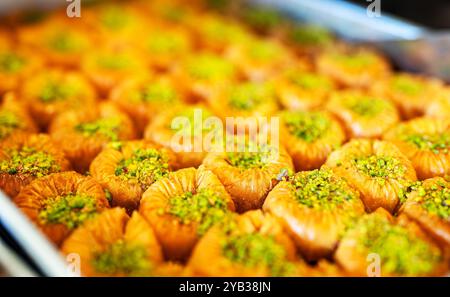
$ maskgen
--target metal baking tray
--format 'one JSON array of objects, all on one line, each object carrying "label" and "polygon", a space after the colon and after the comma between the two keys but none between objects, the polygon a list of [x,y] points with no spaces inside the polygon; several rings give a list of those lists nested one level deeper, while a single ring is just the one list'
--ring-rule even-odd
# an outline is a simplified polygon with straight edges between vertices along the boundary
[{"label": "metal baking tray", "polygon": [[[5,273],[12,276],[76,276],[68,268],[68,263],[53,244],[49,242],[46,238],[13,203],[4,193],[0,191],[0,274]],[[390,17],[384,14],[378,18],[368,18],[365,9],[344,1],[318,0],[249,0],[251,5],[262,5],[274,8],[286,13],[294,20],[321,25],[328,27],[332,25],[339,36],[353,40],[374,38],[379,39],[399,38],[412,39],[416,37],[422,32],[423,28],[396,18]],[[0,20],[5,15],[18,10],[33,8],[48,9],[67,3],[63,0],[0,0]],[[339,25],[342,18],[351,18],[357,26],[348,27]]]}]

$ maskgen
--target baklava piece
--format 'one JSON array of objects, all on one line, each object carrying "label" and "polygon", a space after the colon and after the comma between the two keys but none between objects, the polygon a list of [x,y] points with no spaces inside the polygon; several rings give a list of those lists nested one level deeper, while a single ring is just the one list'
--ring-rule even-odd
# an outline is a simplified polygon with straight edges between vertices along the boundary
[{"label": "baklava piece", "polygon": [[172,152],[146,141],[126,141],[121,143],[114,143],[101,151],[99,155],[93,160],[90,166],[90,174],[106,189],[111,193],[113,206],[118,206],[123,207],[130,213],[138,207],[142,195],[148,187],[161,178],[168,176],[169,172],[176,167],[176,159]]},{"label": "baklava piece", "polygon": [[44,134],[29,134],[19,133],[10,137],[2,143],[0,150],[0,188],[9,196],[13,198],[19,193],[21,189],[35,179],[53,173],[70,170],[71,167],[69,161],[65,158],[64,154],[50,138]]},{"label": "baklava piece", "polygon": [[106,102],[98,105],[87,110],[71,111],[63,113],[54,120],[49,129],[49,133],[53,140],[59,145],[73,165],[75,170],[81,173],[85,173],[89,168],[91,162],[109,142],[115,142],[125,140],[134,139],[136,135],[132,122],[125,113],[121,112],[116,106],[111,103]]},{"label": "baklava piece", "polygon": [[51,241],[58,245],[75,229],[86,221],[92,218],[104,209],[109,208],[109,204],[104,191],[100,184],[95,181],[92,177],[86,177],[72,171],[56,173],[35,180],[23,188],[19,194],[14,199],[15,204],[27,215],[30,220],[34,222]]},{"label": "baklava piece", "polygon": [[400,151],[394,144],[385,141],[371,140],[351,140],[341,148],[331,153],[326,163],[334,171],[360,192],[362,201],[368,211],[373,211],[382,206],[392,214],[396,209],[411,183],[417,180],[415,171],[411,162]]},{"label": "baklava piece", "polygon": [[167,258],[173,260],[186,260],[199,239],[214,225],[225,220],[230,213],[235,209],[233,202],[223,186],[215,175],[210,171],[200,167],[199,169],[189,168],[179,170],[156,182],[143,194],[139,211],[144,218],[148,221],[153,228]]},{"label": "baklava piece", "polygon": [[309,260],[316,260],[322,257],[330,256],[347,227],[359,216],[365,213],[363,204],[359,197],[359,193],[355,190],[343,179],[333,173],[331,169],[324,167],[313,171],[305,171],[297,173],[290,181],[282,181],[271,191],[264,202],[263,209],[278,218],[295,241],[302,254]]},{"label": "baklava piece", "polygon": [[15,134],[20,133],[34,133],[39,132],[34,122],[28,112],[26,108],[21,102],[17,100],[16,95],[12,93],[7,93],[4,97],[3,101],[0,105],[0,143],[4,141],[9,137]]}]

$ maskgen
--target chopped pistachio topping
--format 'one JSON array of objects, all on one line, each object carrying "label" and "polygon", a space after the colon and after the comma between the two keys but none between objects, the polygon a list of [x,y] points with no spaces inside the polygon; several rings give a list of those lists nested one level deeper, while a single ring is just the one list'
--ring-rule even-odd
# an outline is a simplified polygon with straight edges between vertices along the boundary
[{"label": "chopped pistachio topping", "polygon": [[332,210],[344,202],[353,200],[357,198],[354,193],[350,189],[347,183],[342,179],[333,177],[332,171],[328,169],[319,169],[308,172],[306,172],[296,175],[292,183],[295,190],[295,197],[297,202],[311,208],[325,210]]},{"label": "chopped pistachio topping", "polygon": [[64,224],[68,229],[73,229],[82,224],[86,220],[94,216],[97,212],[97,207],[95,198],[84,194],[69,194],[63,196],[51,197],[44,201],[42,210],[39,213],[39,220],[44,224]]},{"label": "chopped pistachio topping", "polygon": [[332,84],[330,80],[326,77],[319,74],[314,73],[302,72],[295,72],[290,75],[290,81],[297,85],[299,87],[306,90],[314,90],[318,89],[325,90],[332,90]]},{"label": "chopped pistachio topping", "polygon": [[22,147],[20,150],[11,150],[9,159],[3,160],[0,163],[0,172],[10,174],[12,175],[17,174],[25,174],[32,175],[36,177],[41,177],[60,170],[60,166],[56,162],[52,155],[42,151],[38,151],[34,148],[30,147]]},{"label": "chopped pistachio topping", "polygon": [[22,127],[23,124],[20,120],[14,113],[7,110],[0,110],[0,139],[2,139],[9,135],[16,129]]},{"label": "chopped pistachio topping", "polygon": [[156,149],[151,148],[149,149],[138,149],[134,151],[131,157],[120,161],[115,170],[115,175],[127,180],[135,180],[139,182],[144,190],[156,181],[168,175],[169,171],[168,158],[166,154]]},{"label": "chopped pistachio topping", "polygon": [[303,44],[301,45],[316,46],[327,45],[332,41],[332,37],[331,33],[327,30],[321,27],[313,26],[299,26],[292,30],[290,37],[296,43]]},{"label": "chopped pistachio topping", "polygon": [[403,139],[408,142],[414,144],[418,149],[431,151],[436,154],[442,153],[446,154],[449,153],[450,145],[450,133],[446,132],[445,133],[429,134],[412,134],[404,135]]},{"label": "chopped pistachio topping", "polygon": [[424,209],[433,214],[445,220],[448,220],[450,216],[450,188],[447,183],[442,182],[438,182],[438,183],[427,187],[419,186],[416,190],[418,195],[415,197],[415,201],[419,203]]},{"label": "chopped pistachio topping", "polygon": [[109,54],[104,54],[98,57],[97,62],[100,67],[105,69],[114,70],[120,70],[129,68],[134,64],[130,56],[124,53],[115,54],[111,53],[111,54],[107,53]]},{"label": "chopped pistachio topping", "polygon": [[84,46],[84,40],[79,36],[74,33],[63,31],[65,32],[58,32],[54,35],[48,40],[48,45],[50,48],[62,53],[68,53],[80,51]]},{"label": "chopped pistachio topping", "polygon": [[249,43],[248,52],[249,56],[257,60],[262,61],[269,61],[278,57],[282,56],[281,50],[275,43],[267,41],[258,41],[260,40]]},{"label": "chopped pistachio topping", "polygon": [[306,142],[311,143],[321,138],[329,129],[331,125],[331,121],[323,114],[319,112],[285,112],[281,115],[284,121],[290,134],[294,135],[298,138],[303,140]]},{"label": "chopped pistachio topping", "polygon": [[214,192],[210,189],[202,189],[195,193],[187,192],[182,195],[170,198],[168,208],[164,211],[179,218],[183,224],[198,223],[197,231],[198,235],[203,235],[210,228],[217,223],[222,221],[227,216],[228,212],[227,203],[219,194]]},{"label": "chopped pistachio topping", "polygon": [[229,95],[229,105],[234,108],[241,110],[251,110],[255,108],[262,103],[269,100],[273,99],[274,94],[272,88],[265,84],[251,83],[241,83],[243,84],[236,85],[231,91]]},{"label": "chopped pistachio topping", "polygon": [[408,276],[413,276],[425,274],[432,272],[434,267],[441,259],[439,249],[430,245],[422,239],[401,226],[392,224],[386,219],[373,216],[366,216],[361,219],[359,223],[354,225],[358,233],[361,252],[368,252],[380,255],[382,267],[381,271],[387,274],[396,274]]},{"label": "chopped pistachio topping", "polygon": [[171,86],[167,84],[161,83],[152,83],[142,88],[137,97],[139,101],[147,102],[170,103],[175,101],[178,99],[178,95],[175,89]]},{"label": "chopped pistachio topping", "polygon": [[41,90],[39,97],[40,100],[45,103],[52,103],[61,100],[65,100],[78,94],[79,93],[79,89],[77,85],[69,83],[66,83],[61,81],[49,80],[44,86]]},{"label": "chopped pistachio topping", "polygon": [[111,141],[117,141],[119,137],[118,133],[121,125],[121,120],[116,117],[110,117],[106,118],[101,118],[97,120],[91,122],[81,123],[75,126],[75,130],[81,133],[86,137],[99,136],[103,137]]},{"label": "chopped pistachio topping", "polygon": [[99,273],[110,274],[108,275],[122,274],[131,276],[134,275],[146,275],[151,274],[152,266],[153,266],[148,257],[146,249],[142,246],[136,245],[132,245],[122,240],[120,240],[108,246],[106,250],[96,253],[93,258],[92,263],[95,270]]},{"label": "chopped pistachio topping", "polygon": [[370,97],[362,95],[363,96],[350,96],[346,97],[344,102],[345,106],[355,113],[361,116],[368,117],[374,117],[386,111],[389,107],[389,103],[382,99],[374,97]]},{"label": "chopped pistachio topping", "polygon": [[358,53],[350,54],[341,54],[337,53],[333,55],[333,59],[338,63],[339,63],[345,67],[347,67],[353,69],[360,69],[362,70],[373,65],[377,61],[374,55],[368,52],[356,52]]},{"label": "chopped pistachio topping", "polygon": [[352,160],[358,171],[378,180],[378,181],[383,182],[388,179],[397,179],[402,178],[405,173],[406,169],[401,162],[397,159],[393,157],[387,156],[383,156],[369,155],[371,156],[358,157]]},{"label": "chopped pistachio topping", "polygon": [[207,22],[202,22],[202,30],[205,35],[206,39],[215,41],[224,42],[224,41],[229,42],[236,42],[243,41],[246,35],[244,30],[239,26],[222,21],[216,18],[212,18],[207,20]]},{"label": "chopped pistachio topping", "polygon": [[18,55],[13,52],[3,52],[1,53],[0,54],[0,70],[1,72],[10,73],[15,73],[21,70],[24,65],[26,64],[26,60],[22,57]]},{"label": "chopped pistachio topping", "polygon": [[164,32],[152,32],[148,42],[148,48],[152,53],[161,54],[172,53],[176,53],[184,49],[188,46],[186,41],[182,35],[172,33]]},{"label": "chopped pistachio topping", "polygon": [[200,55],[195,58],[188,63],[187,69],[191,76],[197,79],[204,80],[216,80],[225,79],[231,77],[234,73],[234,66],[230,62],[223,59],[214,55],[204,54],[205,55]]},{"label": "chopped pistachio topping", "polygon": [[424,84],[422,82],[410,77],[404,76],[395,76],[392,80],[392,85],[394,89],[395,90],[410,96],[416,96],[422,93],[422,92],[425,88]]},{"label": "chopped pistachio topping", "polygon": [[233,166],[238,168],[245,169],[262,168],[266,166],[268,157],[266,152],[228,152],[227,155],[229,163]]},{"label": "chopped pistachio topping", "polygon": [[168,124],[168,128],[174,130],[178,130],[172,128],[172,123],[174,119],[179,119],[183,118],[188,120],[182,124],[183,125],[179,131],[185,135],[198,136],[202,134],[212,130],[213,128],[203,124],[205,119],[209,117],[213,116],[209,111],[205,109],[193,108],[187,108],[187,109],[173,117],[172,121]]},{"label": "chopped pistachio topping", "polygon": [[242,234],[233,234],[227,237],[222,244],[222,254],[231,261],[249,267],[259,267],[264,266],[268,268],[273,276],[282,276],[288,274],[292,268],[292,264],[287,261],[286,256],[286,252],[283,246],[277,242],[272,236],[265,235],[258,233],[246,233]]},{"label": "chopped pistachio topping", "polygon": [[100,19],[101,23],[107,28],[113,30],[119,30],[129,25],[130,24],[132,19],[130,15],[124,12],[120,7],[114,6],[110,6],[105,9],[101,14]]}]

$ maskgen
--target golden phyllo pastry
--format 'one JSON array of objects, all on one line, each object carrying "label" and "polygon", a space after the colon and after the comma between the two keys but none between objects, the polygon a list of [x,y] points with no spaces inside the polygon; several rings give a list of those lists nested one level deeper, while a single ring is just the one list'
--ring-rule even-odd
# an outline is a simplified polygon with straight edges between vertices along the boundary
[{"label": "golden phyllo pastry", "polygon": [[450,173],[450,121],[442,119],[418,118],[406,122],[400,123],[384,135],[384,139],[393,142],[402,152],[406,156],[410,159],[415,169],[419,179],[424,179],[436,176],[443,176]]},{"label": "golden phyllo pastry", "polygon": [[[191,167],[198,167],[202,162],[208,152],[214,150],[214,147],[221,144],[223,136],[223,126],[219,119],[213,116],[212,112],[203,105],[179,105],[158,114],[146,128],[144,138],[158,144],[170,149],[175,152],[180,168]],[[216,135],[215,132],[218,132],[218,140],[214,143],[215,136],[211,140],[211,144],[203,140],[207,139],[208,135]],[[221,125],[212,124],[207,126],[206,121],[212,118],[216,119]]]},{"label": "golden phyllo pastry", "polygon": [[75,229],[104,209],[109,208],[109,205],[102,187],[93,178],[84,176],[72,171],[56,173],[35,180],[23,188],[19,195],[14,198],[15,203],[42,231],[47,236],[56,244],[60,245],[65,238]]},{"label": "golden phyllo pastry", "polygon": [[281,123],[280,138],[282,143],[293,160],[296,170],[306,170],[317,169],[323,164],[330,153],[341,145],[346,140],[345,132],[340,123],[329,113],[325,111],[285,111],[279,114]]},{"label": "golden phyllo pastry", "polygon": [[352,140],[339,149],[331,153],[326,163],[334,171],[360,192],[362,201],[368,211],[373,211],[380,207],[382,207],[392,213],[396,210],[408,187],[417,179],[415,171],[411,163],[406,156],[404,156],[396,146],[389,141],[365,140]]},{"label": "golden phyllo pastry", "polygon": [[90,174],[106,189],[111,193],[113,206],[120,206],[126,208],[129,213],[138,207],[142,195],[148,187],[156,181],[164,177],[168,176],[169,172],[176,166],[176,159],[172,152],[146,141],[129,141],[120,143],[114,143],[102,150],[100,154],[94,159],[90,166]]},{"label": "golden phyllo pastry", "polygon": [[333,78],[335,80],[342,86],[346,87],[365,88],[369,87],[378,80],[387,76],[391,70],[386,60],[375,52],[365,49],[345,49],[343,50],[329,50],[319,54],[316,60],[318,71]]},{"label": "golden phyllo pastry", "polygon": [[436,118],[441,118],[446,120],[449,118],[450,110],[450,88],[446,88],[442,93],[442,95],[437,98],[436,98],[429,103],[425,113],[426,116]]},{"label": "golden phyllo pastry", "polygon": [[0,187],[9,197],[14,197],[19,193],[21,189],[35,179],[41,177],[57,172],[70,170],[71,166],[69,162],[65,157],[63,152],[58,147],[46,134],[31,134],[19,133],[10,137],[0,145]]},{"label": "golden phyllo pastry", "polygon": [[447,266],[441,251],[421,230],[418,226],[411,222],[406,225],[400,224],[400,220],[395,221],[384,209],[379,209],[373,213],[363,216],[346,233],[340,243],[334,257],[337,262],[345,271],[351,275],[364,276],[432,276],[441,275],[445,273]]},{"label": "golden phyllo pastry", "polygon": [[128,116],[111,103],[106,102],[93,107],[88,110],[70,111],[62,114],[53,121],[49,131],[52,138],[62,149],[77,171],[81,173],[85,173],[89,169],[89,165],[106,144],[123,140],[134,139],[136,134],[132,123]]},{"label": "golden phyllo pastry", "polygon": [[436,239],[447,252],[450,251],[450,182],[440,177],[437,177],[428,179],[414,186],[412,190],[408,195],[406,200],[400,209],[400,213],[404,214],[417,223],[429,234]]},{"label": "golden phyllo pastry", "polygon": [[196,246],[190,259],[188,265],[194,275],[199,276],[257,276],[290,276],[297,275],[299,262],[296,256],[295,246],[292,241],[283,231],[277,220],[268,214],[263,214],[261,210],[255,210],[233,218],[222,224],[217,225],[209,230]]},{"label": "golden phyllo pastry", "polygon": [[0,106],[0,143],[9,137],[15,134],[23,132],[28,133],[33,133],[37,132],[37,128],[34,122],[28,113],[26,108],[22,102],[18,101],[14,93],[7,93],[4,97],[1,105]]},{"label": "golden phyllo pastry", "polygon": [[153,228],[167,258],[174,260],[186,260],[197,242],[212,226],[226,219],[230,212],[235,210],[233,202],[223,186],[215,175],[210,171],[201,167],[197,169],[191,168],[182,169],[171,174],[166,178],[161,179],[152,185],[143,195],[139,211],[147,220]]},{"label": "golden phyllo pastry", "polygon": [[248,210],[260,208],[270,190],[277,184],[279,175],[285,172],[292,171],[293,167],[292,160],[283,147],[277,148],[269,144],[265,145],[261,145],[252,140],[244,141],[242,148],[237,145],[230,152],[210,152],[203,162],[206,168],[212,170],[217,176],[234,201],[238,212],[244,212]]},{"label": "golden phyllo pastry", "polygon": [[326,101],[329,95],[335,90],[336,86],[333,80],[327,76],[309,71],[296,69],[286,71],[276,80],[276,91],[282,106],[289,110],[299,110],[304,111],[317,108],[323,105]]},{"label": "golden phyllo pastry", "polygon": [[122,208],[113,208],[103,212],[74,231],[64,242],[61,249],[65,255],[76,253],[80,257],[81,273],[84,276],[147,276],[158,275],[158,269],[162,265],[163,257],[161,249],[152,229],[144,219],[135,211],[130,218]]},{"label": "golden phyllo pastry", "polygon": [[327,105],[327,109],[338,117],[344,124],[348,132],[349,137],[355,137],[380,138],[386,130],[399,121],[399,115],[395,106],[391,102],[380,97],[357,91],[339,91],[330,96],[330,100]]},{"label": "golden phyllo pastry", "polygon": [[305,171],[297,173],[290,181],[282,181],[271,191],[264,202],[263,209],[272,214],[281,221],[286,229],[292,236],[303,255],[309,260],[313,260],[330,255],[333,251],[345,229],[355,218],[365,213],[363,204],[359,197],[359,193],[355,190],[343,179],[333,173],[331,169],[324,167],[313,171]]},{"label": "golden phyllo pastry", "polygon": [[405,73],[399,73],[393,75],[385,80],[373,86],[374,91],[385,98],[392,100],[399,109],[403,118],[408,119],[415,117],[424,115],[428,106],[438,97],[440,97],[444,91],[442,82],[436,79],[423,77]]},{"label": "golden phyllo pastry", "polygon": [[134,122],[137,130],[142,134],[149,122],[160,112],[174,107],[174,105],[181,103],[184,98],[184,95],[172,77],[161,75],[153,77],[136,77],[128,79],[113,89],[110,96],[111,101],[115,102],[123,111],[125,111]]},{"label": "golden phyllo pastry", "polygon": [[21,89],[20,98],[28,104],[30,112],[37,124],[42,128],[46,128],[57,115],[65,111],[92,107],[96,101],[96,95],[94,89],[85,78],[76,72],[68,72],[57,69],[49,69],[44,72],[41,72],[29,78],[24,84]]}]

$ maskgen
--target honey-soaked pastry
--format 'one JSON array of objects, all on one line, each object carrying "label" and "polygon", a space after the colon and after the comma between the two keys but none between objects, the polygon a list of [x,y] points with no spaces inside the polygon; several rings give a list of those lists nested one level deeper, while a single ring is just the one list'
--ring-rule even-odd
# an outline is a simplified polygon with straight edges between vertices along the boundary
[{"label": "honey-soaked pastry", "polygon": [[205,158],[203,162],[206,168],[212,170],[217,176],[235,203],[237,211],[242,213],[248,210],[256,209],[261,207],[268,193],[277,184],[279,175],[284,171],[293,171],[292,159],[287,153],[283,146],[277,148],[269,144],[259,144],[256,140],[248,139],[244,139],[245,142],[241,148],[238,140],[235,147],[230,151],[218,152],[210,152]]},{"label": "honey-soaked pastry", "polygon": [[384,132],[399,121],[399,115],[395,106],[389,101],[379,97],[357,91],[341,91],[332,94],[326,108],[337,116],[345,125],[350,137],[380,138]]},{"label": "honey-soaked pastry", "polygon": [[26,26],[18,30],[18,37],[22,44],[29,46],[35,51],[41,54],[42,56],[50,65],[71,68],[78,68],[79,64],[80,58],[85,52],[91,50],[93,42],[92,35],[88,34],[83,25],[73,23],[66,17],[55,17],[31,26]]},{"label": "honey-soaked pastry", "polygon": [[321,107],[326,101],[328,97],[336,88],[334,81],[327,76],[307,70],[297,69],[289,69],[277,78],[276,83],[276,91],[282,106],[287,109],[296,111],[299,110],[303,111],[315,109]]},{"label": "honey-soaked pastry", "polygon": [[86,177],[72,171],[56,173],[35,180],[23,188],[19,194],[14,198],[14,202],[42,231],[53,242],[58,246],[75,229],[89,219],[93,218],[96,214],[109,207],[109,205],[102,187],[91,177]]},{"label": "honey-soaked pastry", "polygon": [[362,139],[360,140],[352,140],[344,145],[339,149],[331,153],[327,160],[326,165],[332,168],[334,172],[342,177],[360,192],[362,201],[368,211],[373,211],[382,206],[392,214],[396,209],[411,183],[417,180],[416,174],[412,164],[400,151],[394,144],[384,141]]},{"label": "honey-soaked pastry", "polygon": [[92,162],[90,166],[90,174],[106,189],[111,193],[113,206],[118,206],[123,207],[130,213],[138,207],[142,195],[148,187],[156,181],[168,175],[171,170],[176,166],[176,158],[171,151],[165,149],[146,141],[125,141],[121,143],[116,143],[105,148],[100,153]]},{"label": "honey-soaked pastry", "polygon": [[438,98],[433,98],[435,99],[430,102],[432,103],[427,104],[428,106],[425,112],[425,116],[436,118],[447,119],[449,118],[450,110],[450,88],[446,88]]},{"label": "honey-soaked pastry", "polygon": [[58,172],[70,170],[71,166],[64,154],[52,140],[46,134],[35,134],[17,133],[1,143],[0,152],[0,189],[6,193],[11,198],[15,197],[23,187],[30,183],[34,179]]},{"label": "honey-soaked pastry", "polygon": [[359,197],[359,193],[355,190],[343,179],[333,173],[331,169],[325,167],[311,171],[298,172],[290,181],[281,181],[268,195],[262,208],[267,212],[269,212],[279,219],[295,241],[300,251],[307,259],[312,260],[331,255],[346,227],[356,218],[364,213],[364,206]]},{"label": "honey-soaked pastry", "polygon": [[265,214],[260,210],[254,210],[234,218],[223,224],[219,224],[209,230],[198,243],[187,265],[195,276],[253,276],[292,276],[298,274],[298,265],[299,261],[296,255],[294,243],[284,232],[277,220],[269,214]]},{"label": "honey-soaked pastry", "polygon": [[319,72],[331,77],[342,86],[356,88],[367,88],[369,87],[378,80],[386,77],[390,72],[390,68],[386,60],[381,56],[373,51],[366,49],[345,49],[343,50],[329,50],[319,54],[316,60],[317,67]]},{"label": "honey-soaked pastry", "polygon": [[126,112],[133,121],[138,132],[142,134],[149,122],[159,113],[173,107],[173,106],[182,102],[186,98],[183,92],[179,87],[173,78],[169,76],[158,75],[156,76],[131,78],[124,81],[113,89],[110,95],[110,99],[118,105],[122,110]]},{"label": "honey-soaked pastry", "polygon": [[340,146],[345,141],[346,137],[345,132],[340,123],[329,113],[325,111],[284,111],[279,114],[281,126],[280,133],[280,140],[292,158],[296,171],[316,169],[320,167],[326,160],[329,154]]},{"label": "honey-soaked pastry", "polygon": [[18,101],[14,93],[7,93],[4,97],[3,101],[0,105],[0,143],[6,139],[10,136],[21,132],[30,133],[34,133],[38,132],[36,125],[29,114],[25,105]]},{"label": "honey-soaked pastry", "polygon": [[432,241],[412,222],[405,226],[402,225],[391,217],[384,209],[379,209],[373,213],[363,216],[359,221],[354,224],[353,228],[349,229],[342,239],[334,256],[338,264],[351,275],[362,276],[432,276],[443,275],[447,268],[447,264],[441,251],[437,245]]},{"label": "honey-soaked pastry", "polygon": [[174,71],[175,79],[179,82],[181,87],[189,94],[191,101],[206,101],[218,95],[223,87],[235,81],[239,75],[235,65],[223,57],[209,53],[201,52],[187,56]]},{"label": "honey-soaked pastry", "polygon": [[284,68],[291,65],[294,60],[290,51],[274,40],[268,39],[250,39],[246,41],[232,46],[227,51],[225,55],[239,67],[247,79],[255,81],[263,81],[276,74]]},{"label": "honey-soaked pastry", "polygon": [[397,73],[373,86],[374,91],[380,95],[391,100],[399,109],[403,118],[408,119],[415,117],[424,115],[428,107],[436,98],[441,96],[444,91],[442,82],[433,78],[428,78],[416,75],[404,73]]},{"label": "honey-soaked pastry", "polygon": [[243,117],[244,125],[255,128],[255,124],[259,125],[258,121],[254,121],[261,117],[265,117],[266,118],[274,114],[278,109],[277,98],[273,84],[266,82],[250,82],[247,81],[230,85],[221,92],[216,98],[212,98],[209,102],[210,107],[219,117],[225,121],[227,117],[235,117],[233,118]]},{"label": "honey-soaked pastry", "polygon": [[50,68],[29,78],[23,85],[19,95],[20,99],[27,103],[31,114],[38,125],[42,128],[46,128],[57,115],[68,110],[80,110],[83,108],[89,108],[96,103],[96,95],[95,91],[89,82],[77,72],[69,72],[54,68]]},{"label": "honey-soaked pastry", "polygon": [[154,183],[143,195],[139,210],[141,214],[152,226],[167,258],[174,260],[186,260],[199,239],[214,225],[225,220],[229,213],[235,210],[234,204],[224,187],[211,171],[200,167],[199,169],[191,168],[181,169]]},{"label": "honey-soaked pastry", "polygon": [[[179,105],[158,114],[146,128],[144,138],[154,142],[172,150],[177,157],[180,168],[191,167],[198,167],[202,162],[208,152],[213,151],[215,146],[221,145],[223,138],[223,125],[219,118],[215,117],[211,111],[203,105],[199,104],[195,105]],[[211,144],[205,141],[210,134],[215,135],[217,131],[217,137],[211,138]],[[213,119],[218,120],[209,125],[206,124],[208,119]]]},{"label": "honey-soaked pastry", "polygon": [[126,114],[122,112],[112,103],[106,102],[86,110],[71,111],[63,113],[54,120],[49,129],[49,133],[53,140],[59,145],[73,165],[74,169],[81,173],[85,173],[89,168],[91,162],[109,142],[115,142],[125,140],[134,139],[136,135],[133,124]]},{"label": "honey-soaked pastry", "polygon": [[410,159],[415,169],[419,179],[423,179],[450,174],[450,121],[445,119],[417,118],[406,122],[400,123],[390,130],[384,135],[384,139],[393,142],[402,152],[406,156]]},{"label": "honey-soaked pastry", "polygon": [[142,76],[146,73],[146,59],[135,50],[125,47],[120,47],[112,45],[108,45],[85,54],[81,62],[81,70],[92,82],[101,96],[107,97],[112,88],[120,83],[127,78],[131,76],[137,77]]},{"label": "honey-soaked pastry", "polygon": [[8,43],[4,45],[0,44],[0,95],[6,92],[17,90],[24,81],[42,68],[43,62],[41,57],[27,48],[22,46],[13,46]]},{"label": "honey-soaked pastry", "polygon": [[438,241],[447,252],[450,251],[450,182],[440,177],[435,177],[424,181],[415,186],[400,209],[400,213],[405,215],[418,224],[429,234]]},{"label": "honey-soaked pastry", "polygon": [[154,232],[147,222],[135,211],[130,218],[126,213],[124,209],[118,208],[113,208],[104,211],[74,231],[64,242],[61,249],[63,253],[67,255],[75,253],[80,257],[81,273],[84,276],[147,276],[158,275],[158,267],[163,264],[163,257],[161,248],[155,236]]}]

